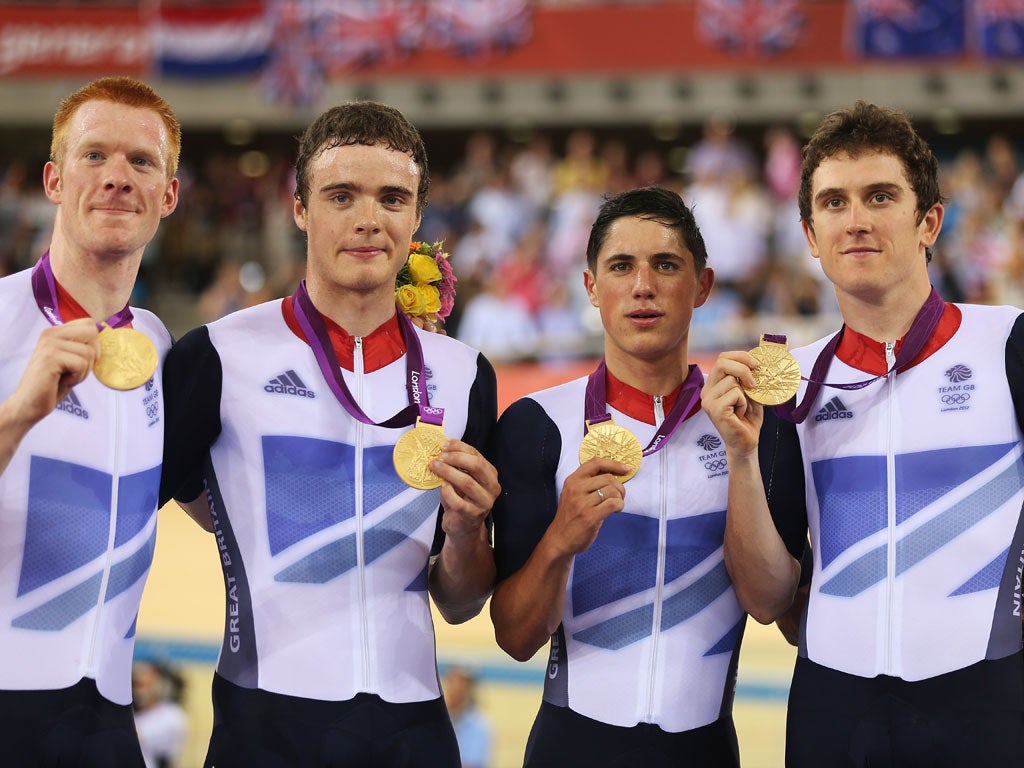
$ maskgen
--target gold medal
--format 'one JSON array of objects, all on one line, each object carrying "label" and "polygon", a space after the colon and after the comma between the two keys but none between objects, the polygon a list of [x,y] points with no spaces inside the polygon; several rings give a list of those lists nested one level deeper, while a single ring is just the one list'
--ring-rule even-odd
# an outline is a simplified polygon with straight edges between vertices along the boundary
[{"label": "gold medal", "polygon": [[801,375],[798,362],[788,350],[786,344],[766,340],[762,334],[759,346],[749,352],[760,364],[752,373],[755,380],[754,388],[743,388],[749,398],[764,405],[779,405],[786,402],[796,395],[801,381]]},{"label": "gold medal", "polygon": [[114,328],[106,326],[99,332],[100,353],[93,366],[93,371],[99,381],[108,387],[119,390],[131,390],[143,385],[152,378],[157,368],[158,358],[156,348],[150,339],[141,332],[128,327]]},{"label": "gold medal", "polygon": [[634,476],[640,467],[643,456],[642,446],[634,434],[627,429],[617,425],[610,419],[593,425],[588,422],[588,430],[580,446],[579,455],[581,464],[595,457],[611,459],[630,466],[626,474],[618,477],[624,483]]},{"label": "gold medal", "polygon": [[448,439],[441,426],[425,423],[418,418],[414,428],[404,433],[396,443],[393,453],[393,461],[397,474],[408,485],[419,490],[428,490],[442,486],[444,481],[429,469],[429,463],[440,456],[444,445]]}]

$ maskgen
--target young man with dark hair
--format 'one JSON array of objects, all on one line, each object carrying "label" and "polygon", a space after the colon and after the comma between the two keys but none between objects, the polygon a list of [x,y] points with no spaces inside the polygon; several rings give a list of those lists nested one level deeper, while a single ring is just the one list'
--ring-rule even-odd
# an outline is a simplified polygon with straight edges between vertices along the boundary
[{"label": "young man with dark hair", "polygon": [[[0,279],[0,479],[0,735],[4,744],[3,764],[40,766],[143,767],[131,709],[131,669],[137,612],[153,554],[164,423],[158,362],[172,342],[168,331],[152,313],[128,306],[144,249],[177,203],[178,181],[174,178],[180,149],[180,127],[168,104],[140,80],[112,76],[91,82],[63,101],[54,118],[51,157],[43,172],[44,191],[57,208],[50,247],[34,268]],[[100,322],[129,334],[132,327],[154,351],[137,389],[118,391],[90,375],[101,351]],[[115,351],[103,345],[106,367]]]},{"label": "young man with dark hair", "polygon": [[293,296],[244,310],[190,332],[170,351],[165,372],[169,421],[163,491],[212,517],[228,592],[224,639],[213,687],[215,724],[206,761],[211,768],[314,765],[459,766],[458,748],[439,688],[428,590],[445,619],[455,624],[479,613],[495,578],[487,517],[499,488],[494,470],[474,446],[483,446],[497,417],[494,369],[479,353],[446,336],[421,331],[396,309],[395,284],[426,201],[428,171],[421,136],[397,110],[370,101],[330,108],[300,138],[294,220],[307,237],[308,272]]},{"label": "young man with dark hair", "polygon": [[592,304],[599,309],[605,332],[605,358],[592,375],[519,399],[501,417],[489,452],[504,490],[495,507],[495,554],[499,576],[490,609],[499,645],[517,660],[527,660],[550,640],[550,657],[541,707],[527,746],[525,765],[648,766],[688,765],[716,768],[740,765],[731,711],[737,658],[745,617],[734,594],[722,558],[728,473],[719,437],[698,404],[704,376],[687,358],[692,312],[706,301],[714,281],[703,240],[691,213],[677,194],[657,187],[626,191],[605,201],[591,230],[584,281]]},{"label": "young man with dark hair", "polygon": [[792,401],[773,414],[747,398],[742,387],[753,385],[756,360],[745,352],[723,353],[709,375],[703,404],[725,440],[730,468],[730,499],[725,544],[726,560],[742,604],[757,620],[769,623],[790,607],[799,577],[798,561],[808,530],[813,550],[813,570],[788,709],[787,766],[880,765],[947,767],[1015,765],[1024,753],[1024,663],[1021,656],[1020,569],[1024,548],[1024,315],[1019,308],[945,304],[929,284],[927,261],[944,219],[935,158],[903,113],[860,102],[825,119],[804,150],[800,206],[806,240],[834,287],[845,323],[839,334],[794,351],[806,382]]}]

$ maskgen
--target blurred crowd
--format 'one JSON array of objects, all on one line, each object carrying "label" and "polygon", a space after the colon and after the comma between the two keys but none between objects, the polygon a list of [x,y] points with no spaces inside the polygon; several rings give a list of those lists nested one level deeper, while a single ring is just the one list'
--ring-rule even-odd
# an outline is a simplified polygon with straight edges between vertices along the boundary
[{"label": "blurred crowd", "polygon": [[[680,157],[651,149],[635,152],[621,140],[598,138],[587,130],[574,130],[562,141],[540,133],[524,142],[505,142],[489,131],[470,135],[458,160],[431,168],[431,192],[417,239],[444,242],[459,280],[457,302],[447,330],[498,361],[571,357],[600,353],[600,325],[586,298],[581,277],[589,229],[603,196],[639,185],[660,184],[676,190],[693,206],[717,278],[711,301],[695,315],[690,349],[713,350],[756,341],[758,332],[787,332],[794,343],[804,343],[836,327],[834,299],[806,246],[797,211],[801,141],[788,128],[772,127],[756,142],[740,140],[727,120],[709,120],[700,138]],[[181,170],[180,204],[146,253],[135,302],[156,309],[176,334],[245,306],[291,292],[304,271],[304,243],[292,221],[293,169],[287,151],[213,151],[200,162],[190,161],[186,147]],[[944,195],[949,199],[942,237],[934,251],[933,282],[946,299],[1024,305],[1024,177],[1016,148],[1005,136],[993,135],[984,146],[967,147],[941,158]],[[16,161],[0,168],[0,274],[25,267],[36,261],[48,239],[54,210],[42,195],[41,168]]]}]

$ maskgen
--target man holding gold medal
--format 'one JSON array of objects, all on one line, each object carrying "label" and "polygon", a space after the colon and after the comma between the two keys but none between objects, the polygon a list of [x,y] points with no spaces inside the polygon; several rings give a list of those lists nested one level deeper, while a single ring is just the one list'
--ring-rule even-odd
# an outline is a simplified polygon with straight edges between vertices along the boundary
[{"label": "man holding gold medal", "polygon": [[0,616],[0,735],[5,765],[114,767],[143,767],[130,704],[135,621],[154,549],[164,421],[158,362],[170,346],[171,336],[154,314],[128,306],[143,251],[177,203],[180,127],[168,104],[143,83],[123,76],[94,80],[62,102],[54,118],[51,155],[43,174],[45,194],[57,206],[50,247],[34,268],[0,279],[0,320],[5,328],[0,346]]},{"label": "man holding gold medal", "polygon": [[605,201],[591,230],[583,282],[605,328],[605,358],[592,375],[517,400],[501,417],[489,452],[504,490],[495,507],[495,557],[499,576],[490,608],[498,642],[514,659],[527,660],[550,640],[550,654],[542,703],[527,747],[525,765],[647,766],[682,765],[716,768],[740,765],[731,709],[739,647],[745,618],[734,594],[721,556],[729,475],[720,438],[698,404],[704,378],[697,365],[687,365],[691,313],[705,302],[714,283],[704,243],[692,214],[677,194],[659,187],[627,191]]},{"label": "man holding gold medal", "polygon": [[758,403],[779,404],[760,395],[785,389],[758,361],[783,359],[784,338],[766,337],[767,353],[724,352],[709,374],[703,404],[725,440],[730,469],[730,498],[725,543],[726,561],[743,605],[758,621],[768,623],[790,609],[801,573],[798,561],[809,531],[814,559],[788,710],[787,767],[892,765],[952,768],[1019,765],[1024,754],[1024,663],[1021,652],[1020,565],[1024,558],[1024,315],[1019,308],[946,304],[931,287],[927,265],[944,217],[935,156],[902,113],[860,102],[826,117],[804,150],[799,209],[810,248],[834,286],[845,324],[839,333],[793,352],[805,382],[782,397],[790,400],[771,412]]},{"label": "man holding gold medal", "polygon": [[499,489],[495,471],[475,447],[485,444],[497,415],[494,370],[478,352],[447,336],[418,329],[396,307],[396,277],[406,263],[428,191],[427,155],[417,130],[396,110],[370,101],[334,107],[319,117],[300,138],[293,219],[307,237],[307,274],[293,296],[232,314],[186,335],[167,356],[168,422],[164,491],[211,514],[223,566],[227,597],[224,641],[213,686],[215,722],[206,764],[217,768],[308,765],[459,766],[457,742],[439,689],[428,590],[446,620],[456,623],[478,614],[493,585],[494,567],[487,518]]}]

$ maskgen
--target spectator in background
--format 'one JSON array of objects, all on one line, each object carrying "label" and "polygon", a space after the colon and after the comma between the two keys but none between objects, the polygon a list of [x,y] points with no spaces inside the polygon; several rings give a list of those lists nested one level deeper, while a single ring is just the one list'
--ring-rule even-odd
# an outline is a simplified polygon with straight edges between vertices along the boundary
[{"label": "spectator in background", "polygon": [[486,716],[477,704],[476,697],[477,682],[474,674],[466,668],[454,667],[447,671],[442,684],[445,700],[455,731],[461,758],[461,768],[488,768],[490,764],[493,738],[492,727]]},{"label": "spectator in background", "polygon": [[132,671],[132,682],[134,715],[140,743],[147,768],[180,768],[188,737],[188,718],[182,706],[184,682],[180,673],[162,664],[146,661],[135,661]]}]

